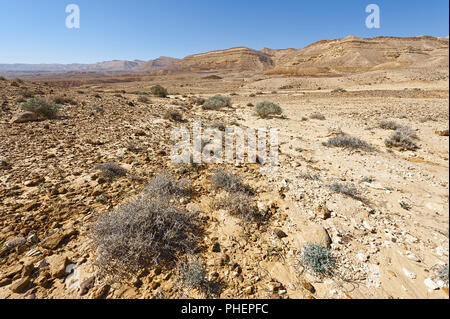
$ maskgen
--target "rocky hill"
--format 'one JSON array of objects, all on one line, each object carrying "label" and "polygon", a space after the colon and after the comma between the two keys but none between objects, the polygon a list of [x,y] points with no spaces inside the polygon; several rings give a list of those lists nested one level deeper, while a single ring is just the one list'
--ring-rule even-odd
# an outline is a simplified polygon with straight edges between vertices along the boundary
[{"label": "rocky hill", "polygon": [[278,75],[335,75],[380,70],[389,70],[407,68],[418,68],[448,72],[449,60],[449,39],[426,36],[401,38],[397,37],[360,38],[355,36],[349,36],[341,39],[319,41],[301,49],[268,49],[256,50],[245,47],[237,47],[225,50],[219,50],[191,55],[181,59],[162,57],[153,60],[145,61],[136,60],[132,61],[117,60],[92,64],[0,64],[0,72],[102,72],[149,73],[161,74],[177,71],[187,72],[208,71],[250,71]]}]

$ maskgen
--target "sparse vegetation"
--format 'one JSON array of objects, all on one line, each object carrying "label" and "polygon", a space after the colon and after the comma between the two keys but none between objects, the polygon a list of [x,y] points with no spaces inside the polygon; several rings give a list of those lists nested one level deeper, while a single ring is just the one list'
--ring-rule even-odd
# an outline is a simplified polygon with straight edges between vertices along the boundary
[{"label": "sparse vegetation", "polygon": [[168,205],[166,200],[158,197],[150,199],[142,196],[136,200],[126,204],[113,211],[99,217],[92,227],[91,235],[93,244],[97,251],[97,264],[103,274],[118,278],[128,278],[147,267],[157,264],[172,264],[178,255],[196,250],[197,236],[199,232],[198,216]]},{"label": "sparse vegetation", "polygon": [[167,90],[163,87],[159,85],[155,85],[157,86],[153,86],[150,91],[155,96],[159,97],[166,98],[168,94]]},{"label": "sparse vegetation", "polygon": [[402,126],[394,121],[393,121],[384,120],[380,122],[379,125],[380,128],[390,130],[395,130]]},{"label": "sparse vegetation", "polygon": [[150,103],[150,99],[146,96],[144,95],[140,95],[138,98],[138,102],[147,104]]},{"label": "sparse vegetation", "polygon": [[112,162],[107,162],[109,163],[105,163],[97,165],[96,168],[101,171],[102,175],[110,180],[112,180],[118,177],[126,176],[127,174],[127,170],[117,164]]},{"label": "sparse vegetation", "polygon": [[178,110],[174,108],[169,108],[168,110],[167,108],[165,115],[164,113],[164,118],[167,119],[172,120],[178,122],[179,122],[183,121],[183,117],[182,113]]},{"label": "sparse vegetation", "polygon": [[414,141],[412,137],[409,134],[407,130],[397,129],[389,138],[385,140],[385,144],[386,146],[391,148],[395,147],[400,149],[401,150],[409,150],[413,151],[418,149],[419,147]]},{"label": "sparse vegetation", "polygon": [[166,197],[175,196],[190,196],[193,190],[191,186],[192,182],[188,180],[175,181],[167,176],[165,175],[159,174],[154,177],[144,190],[144,192],[152,196]]},{"label": "sparse vegetation", "polygon": [[247,222],[260,222],[263,220],[263,216],[260,214],[258,209],[252,197],[246,193],[242,192],[227,193],[225,197],[221,200],[216,202],[216,208],[224,209],[228,211],[231,215],[236,216]]},{"label": "sparse vegetation", "polygon": [[74,105],[74,106],[78,105],[78,102],[71,98],[66,97],[62,96],[58,96],[58,97],[53,98],[53,102],[57,104],[64,105]]},{"label": "sparse vegetation", "polygon": [[374,179],[373,181],[373,178],[369,177],[365,176],[367,177],[363,177],[361,181],[364,182],[369,183],[373,183]]},{"label": "sparse vegetation", "polygon": [[310,119],[324,120],[327,118],[322,114],[318,113],[314,113],[309,116]]},{"label": "sparse vegetation", "polygon": [[33,98],[29,99],[20,105],[20,107],[24,110],[32,112],[38,115],[38,116],[42,116],[47,118],[51,118],[55,117],[58,112],[61,108],[61,106],[60,105],[53,102],[49,102],[49,101],[43,98]]},{"label": "sparse vegetation", "polygon": [[283,111],[282,110],[280,106],[272,102],[268,101],[262,101],[264,102],[259,102],[256,106],[256,112],[259,117],[263,118],[267,118],[271,116],[277,115],[281,115]]},{"label": "sparse vegetation", "polygon": [[304,246],[300,261],[303,266],[312,271],[316,274],[322,276],[333,276],[333,269],[336,265],[335,258],[332,256],[330,251],[319,244],[311,243]]},{"label": "sparse vegetation", "polygon": [[342,184],[338,182],[335,182],[330,185],[329,186],[330,189],[337,193],[343,194],[349,196],[353,198],[359,198],[358,191],[355,185],[353,184]]},{"label": "sparse vegetation", "polygon": [[366,142],[358,138],[349,136],[345,134],[340,134],[342,135],[339,135],[329,139],[326,143],[323,143],[324,146],[333,147],[339,147],[355,149],[362,149],[368,151],[369,151],[373,150],[373,146],[372,146]]},{"label": "sparse vegetation", "polygon": [[447,265],[440,265],[436,270],[436,274],[439,280],[442,280],[445,286],[448,287],[449,285],[449,266]]},{"label": "sparse vegetation", "polygon": [[430,121],[437,122],[437,119],[434,117],[430,115],[427,115],[427,116],[420,118],[419,122],[420,121],[422,123],[424,123]]},{"label": "sparse vegetation", "polygon": [[211,179],[214,188],[219,189],[225,189],[226,191],[234,193],[239,192],[243,192],[249,194],[253,194],[253,190],[247,185],[243,184],[242,179],[238,175],[222,170],[216,170],[212,176]]},{"label": "sparse vegetation", "polygon": [[231,98],[229,97],[224,96],[220,95],[215,95],[206,100],[201,107],[205,110],[215,110],[227,107],[231,107]]},{"label": "sparse vegetation", "polygon": [[180,277],[182,282],[185,287],[192,289],[196,289],[200,292],[205,294],[208,297],[212,297],[220,295],[220,293],[224,285],[221,281],[216,279],[208,280],[207,276],[207,272],[204,266],[198,259],[194,257],[187,261],[183,262],[179,268]]},{"label": "sparse vegetation", "polygon": [[403,209],[408,211],[412,208],[411,205],[406,202],[402,201],[399,203],[400,205]]}]

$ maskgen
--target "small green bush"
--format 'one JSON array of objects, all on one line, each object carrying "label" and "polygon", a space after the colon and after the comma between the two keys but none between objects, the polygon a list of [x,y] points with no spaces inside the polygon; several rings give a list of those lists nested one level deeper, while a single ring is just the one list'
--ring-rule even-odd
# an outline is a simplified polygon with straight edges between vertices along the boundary
[{"label": "small green bush", "polygon": [[304,247],[301,259],[301,263],[307,268],[313,271],[317,274],[327,276],[332,276],[333,272],[333,269],[336,265],[335,258],[331,256],[330,251],[319,244],[308,244]]},{"label": "small green bush", "polygon": [[231,107],[231,98],[229,97],[224,96],[220,95],[216,95],[212,97],[211,97],[204,102],[202,106],[203,110],[215,110],[227,107]]},{"label": "small green bush", "polygon": [[168,94],[167,90],[163,87],[159,85],[158,85],[151,87],[151,93],[156,96],[159,97],[166,98]]},{"label": "small green bush", "polygon": [[282,114],[282,110],[280,106],[272,102],[266,101],[262,101],[264,102],[259,102],[256,106],[256,114],[262,118],[266,118],[275,115],[280,115]]},{"label": "small green bush", "polygon": [[55,116],[61,108],[61,105],[58,104],[53,102],[50,102],[43,98],[37,97],[39,98],[32,98],[21,104],[20,107],[24,110],[32,112],[38,115],[38,116],[42,116],[47,118],[51,118]]}]

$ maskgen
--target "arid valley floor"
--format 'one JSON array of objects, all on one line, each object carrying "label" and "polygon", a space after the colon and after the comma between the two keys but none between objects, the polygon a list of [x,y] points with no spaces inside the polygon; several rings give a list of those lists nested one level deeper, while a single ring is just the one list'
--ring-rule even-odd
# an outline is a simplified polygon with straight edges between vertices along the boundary
[{"label": "arid valley floor", "polygon": [[[193,190],[188,197],[172,199],[178,207],[199,216],[202,232],[197,257],[206,272],[206,281],[218,283],[214,298],[448,298],[448,286],[439,277],[436,270],[448,264],[449,244],[449,113],[448,42],[447,38],[447,65],[438,69],[433,65],[414,68],[387,68],[336,75],[287,75],[245,71],[182,71],[165,74],[144,75],[133,81],[113,82],[95,80],[73,86],[61,85],[62,80],[0,79],[0,298],[205,298],[205,291],[182,284],[179,266],[185,255],[172,265],[155,265],[139,271],[124,282],[108,280],[99,275],[90,231],[97,218],[138,196],[154,176],[162,173],[174,180],[189,180]],[[279,128],[279,164],[277,170],[264,170],[264,164],[205,164],[180,166],[170,160],[172,129],[179,127],[189,128],[199,119],[205,127]],[[233,172],[254,191],[251,199],[265,219],[262,223],[244,221],[218,205],[226,194],[213,186],[211,179],[217,169]],[[59,98],[64,106],[56,118],[18,123],[20,104],[32,97]],[[318,276],[298,261],[304,245],[312,242],[327,247],[336,261],[332,276]],[[417,133],[417,150],[406,150],[386,146],[385,141],[394,131],[379,126],[382,121],[392,121]],[[370,150],[326,146],[328,140],[341,135],[356,137],[372,145]],[[206,111],[198,101],[218,94],[231,97],[232,107]],[[283,115],[263,119],[255,115],[255,106],[262,101],[271,101],[282,107]],[[126,174],[112,179],[106,179],[98,168],[103,163],[114,163],[126,170]],[[145,94],[156,84],[167,88],[169,95],[165,98]],[[329,186],[334,184],[353,185],[357,194],[339,193]]]}]

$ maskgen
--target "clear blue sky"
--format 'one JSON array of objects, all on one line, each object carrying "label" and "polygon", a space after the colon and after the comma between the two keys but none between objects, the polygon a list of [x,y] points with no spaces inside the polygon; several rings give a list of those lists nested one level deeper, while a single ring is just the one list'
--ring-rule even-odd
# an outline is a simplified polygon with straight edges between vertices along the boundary
[{"label": "clear blue sky", "polygon": [[[245,45],[258,50],[264,47],[277,48],[300,48],[319,40],[344,37],[351,34],[362,37],[370,37],[382,35],[397,36],[415,36],[420,35],[447,36],[449,25],[449,0],[340,0],[280,0],[276,1],[252,0],[110,0],[0,0],[0,63],[90,63],[118,59],[136,59],[147,60],[161,56],[183,57],[190,54]],[[365,25],[366,14],[365,9],[372,2],[381,7],[381,29],[367,29]],[[81,13],[81,29],[66,29],[66,6],[72,3],[79,5]]]}]

